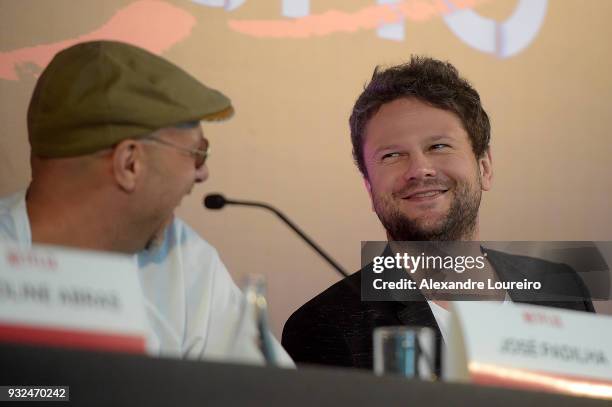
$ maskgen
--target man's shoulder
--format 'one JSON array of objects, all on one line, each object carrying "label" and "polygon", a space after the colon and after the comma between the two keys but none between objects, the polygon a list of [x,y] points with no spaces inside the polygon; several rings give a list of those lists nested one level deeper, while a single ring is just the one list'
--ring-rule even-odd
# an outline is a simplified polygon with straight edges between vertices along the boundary
[{"label": "man's shoulder", "polygon": [[406,306],[394,301],[361,301],[361,285],[362,271],[358,271],[331,286],[310,300],[293,313],[284,326],[282,338],[283,345],[296,362],[341,366],[351,366],[371,369],[372,361],[371,339],[373,330],[379,326],[399,325],[398,310]]},{"label": "man's shoulder", "polygon": [[168,233],[173,233],[180,242],[193,241],[209,249],[214,250],[214,247],[207,242],[204,238],[189,225],[184,221],[180,218],[174,217],[170,226],[166,232],[168,238]]},{"label": "man's shoulder", "polygon": [[487,251],[489,261],[491,261],[501,278],[508,281],[526,279],[533,281],[538,281],[542,283],[546,292],[549,287],[553,292],[563,286],[565,292],[571,292],[573,291],[581,293],[584,289],[582,281],[575,270],[571,267],[563,263],[559,263],[540,258],[494,251]]},{"label": "man's shoulder", "polygon": [[186,250],[189,252],[197,252],[201,254],[205,254],[211,256],[218,256],[218,253],[215,247],[206,240],[196,231],[182,219],[175,217],[170,226],[167,228],[164,243],[172,245],[178,245],[182,250]]},{"label": "man's shoulder", "polygon": [[351,275],[337,282],[311,299],[294,312],[290,318],[296,319],[302,317],[307,317],[313,313],[326,313],[335,312],[352,308],[359,306],[361,298],[360,290],[361,284],[361,271],[357,271]]},{"label": "man's shoulder", "polygon": [[593,311],[590,290],[576,271],[570,266],[564,263],[559,263],[540,258],[506,253],[497,251],[487,250],[488,258],[493,264],[498,275],[505,281],[519,281],[523,280],[540,283],[541,288],[537,290],[512,291],[511,296],[515,301],[581,310]]},{"label": "man's shoulder", "polygon": [[574,272],[570,267],[563,263],[559,263],[544,259],[523,255],[513,254],[489,249],[485,251],[489,259],[497,267],[511,267],[529,273],[545,273]]}]

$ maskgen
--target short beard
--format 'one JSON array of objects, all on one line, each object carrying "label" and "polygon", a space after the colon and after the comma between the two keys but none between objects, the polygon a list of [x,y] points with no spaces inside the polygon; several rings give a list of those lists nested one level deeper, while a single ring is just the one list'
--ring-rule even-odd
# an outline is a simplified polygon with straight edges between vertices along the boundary
[{"label": "short beard", "polygon": [[465,183],[457,184],[455,190],[456,195],[446,216],[441,225],[427,230],[420,227],[417,220],[411,219],[401,213],[398,207],[392,207],[382,199],[375,197],[374,202],[375,211],[386,230],[389,239],[393,241],[443,241],[468,240],[472,238],[475,232],[481,197],[481,182],[478,176],[477,191],[470,191],[469,185]]}]

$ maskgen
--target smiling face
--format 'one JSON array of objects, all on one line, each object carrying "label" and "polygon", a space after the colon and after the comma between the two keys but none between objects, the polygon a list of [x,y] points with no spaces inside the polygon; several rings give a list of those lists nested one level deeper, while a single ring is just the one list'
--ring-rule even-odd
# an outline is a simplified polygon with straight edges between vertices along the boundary
[{"label": "smiling face", "polygon": [[492,173],[489,149],[480,159],[475,157],[468,135],[459,119],[454,113],[433,107],[414,98],[401,98],[385,104],[372,117],[366,125],[363,152],[367,175],[365,183],[372,200],[373,208],[386,230],[390,240],[469,240],[478,238],[478,212],[482,191],[490,189]]}]

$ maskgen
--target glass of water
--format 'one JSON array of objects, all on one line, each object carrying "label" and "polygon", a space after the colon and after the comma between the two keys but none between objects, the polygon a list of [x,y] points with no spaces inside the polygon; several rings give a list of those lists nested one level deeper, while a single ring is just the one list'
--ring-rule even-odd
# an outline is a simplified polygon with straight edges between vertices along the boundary
[{"label": "glass of water", "polygon": [[424,327],[390,326],[376,328],[373,333],[374,363],[374,373],[378,375],[392,374],[412,378],[417,378],[425,380],[436,380],[435,368],[436,360],[439,356],[437,351],[435,334],[432,328]]}]

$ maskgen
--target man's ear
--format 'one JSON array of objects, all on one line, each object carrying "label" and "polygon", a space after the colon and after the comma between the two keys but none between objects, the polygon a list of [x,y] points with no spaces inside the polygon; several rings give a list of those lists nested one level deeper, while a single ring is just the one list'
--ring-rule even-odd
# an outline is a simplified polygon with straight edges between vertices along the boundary
[{"label": "man's ear", "polygon": [[136,187],[138,179],[141,175],[143,169],[142,165],[143,155],[143,150],[141,144],[133,140],[127,139],[117,144],[114,148],[112,157],[113,163],[113,173],[118,186],[125,191],[129,193],[134,191]]},{"label": "man's ear", "polygon": [[492,156],[490,147],[488,147],[482,157],[478,159],[478,162],[480,174],[482,189],[484,191],[488,191],[491,189],[492,185],[493,172],[492,167]]}]

